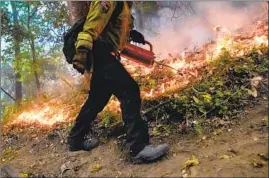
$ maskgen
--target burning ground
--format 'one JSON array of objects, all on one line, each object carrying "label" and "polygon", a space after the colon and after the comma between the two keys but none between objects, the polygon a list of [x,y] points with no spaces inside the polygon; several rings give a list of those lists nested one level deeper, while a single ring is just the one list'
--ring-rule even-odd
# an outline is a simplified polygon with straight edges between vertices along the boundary
[{"label": "burning ground", "polygon": [[[146,68],[143,66],[130,61],[124,60],[122,62],[130,73],[139,82],[141,89],[141,95],[145,102],[145,106],[144,110],[150,109],[146,105],[152,101],[159,101],[167,97],[171,99],[178,95],[177,93],[183,89],[194,84],[210,75],[214,75],[214,69],[210,66],[214,63],[218,63],[225,54],[227,58],[235,59],[242,58],[248,55],[253,49],[257,49],[258,54],[261,55],[265,52],[259,49],[265,49],[268,45],[268,27],[266,21],[258,21],[242,29],[238,33],[231,36],[228,29],[221,27],[212,27],[218,35],[217,39],[206,44],[199,48],[196,48],[189,51],[185,50],[179,56],[175,57],[171,54],[169,58],[157,61],[173,67],[175,70],[155,64],[152,68]],[[44,127],[49,128],[60,123],[69,123],[74,120],[74,116],[85,99],[86,96],[78,92],[74,92],[60,97],[44,96],[40,103],[38,99],[30,102],[22,112],[18,112],[13,115],[8,114],[10,124],[12,125]],[[105,110],[104,114],[112,113],[118,117],[120,116],[119,102],[113,97]],[[68,103],[72,97],[72,103]],[[208,73],[207,75],[203,75],[203,73]],[[65,106],[67,102],[69,106]],[[253,29],[251,31],[247,29]]]},{"label": "burning ground", "polygon": [[[268,118],[265,117],[267,108],[265,103],[268,99],[268,83],[266,79],[268,75],[268,19],[261,19],[233,31],[223,26],[211,26],[212,30],[216,35],[215,39],[197,47],[169,53],[164,57],[157,52],[157,61],[172,66],[175,70],[156,65],[151,68],[146,68],[133,62],[124,60],[122,62],[130,73],[139,83],[143,100],[142,111],[143,117],[148,122],[153,143],[168,139],[172,146],[172,153],[168,156],[167,165],[164,161],[153,166],[161,169],[156,176],[164,175],[177,176],[193,176],[197,175],[204,176],[242,176],[246,175],[259,176],[269,175],[266,170],[268,157],[265,152],[268,148],[266,130],[268,126]],[[79,91],[72,91],[66,94],[58,95],[45,94],[34,100],[27,101],[22,107],[14,109],[10,108],[4,116],[4,123],[2,127],[4,144],[2,162],[7,165],[13,166],[17,172],[21,173],[25,176],[37,175],[50,176],[59,176],[64,173],[82,176],[97,175],[134,176],[134,172],[138,172],[138,176],[152,175],[153,171],[149,165],[146,170],[139,166],[131,168],[124,167],[126,156],[113,149],[123,149],[124,138],[118,100],[112,98],[106,108],[97,118],[94,129],[104,144],[92,153],[79,153],[74,156],[65,153],[66,136],[77,114],[87,95]],[[214,161],[215,172],[205,165],[210,165],[210,161]],[[257,152],[243,151],[245,146],[253,148]],[[249,134],[250,139],[243,143],[245,132]],[[250,114],[245,117],[243,112],[246,107]],[[233,174],[228,171],[234,168],[239,169]],[[178,138],[178,136],[186,137],[189,142]],[[111,160],[103,159],[103,154],[107,155]],[[111,162],[118,163],[116,167],[110,166]],[[51,165],[46,170],[43,165]],[[224,138],[235,138],[230,141]],[[117,141],[110,137],[118,137]],[[119,163],[118,156],[123,163]],[[192,154],[196,156],[189,159]],[[255,105],[254,109],[248,108]],[[108,148],[114,148],[107,152]],[[172,165],[178,165],[178,169]],[[122,173],[123,169],[128,171]],[[220,146],[226,142],[225,146]],[[211,153],[206,153],[207,149]],[[182,159],[187,161],[182,163]],[[230,168],[227,164],[231,164]]]}]

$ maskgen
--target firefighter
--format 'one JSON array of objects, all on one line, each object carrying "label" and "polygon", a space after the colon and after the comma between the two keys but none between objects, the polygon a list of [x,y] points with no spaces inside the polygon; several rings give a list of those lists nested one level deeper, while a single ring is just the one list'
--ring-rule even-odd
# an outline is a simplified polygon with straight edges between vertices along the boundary
[{"label": "firefighter", "polygon": [[133,163],[151,162],[156,160],[167,153],[169,148],[168,144],[161,144],[156,146],[150,145],[148,130],[147,126],[140,113],[141,102],[139,86],[122,65],[119,60],[119,53],[130,41],[145,44],[144,36],[136,30],[132,30],[133,26],[133,18],[131,14],[131,10],[132,2],[118,1],[92,1],[90,7],[83,29],[78,35],[76,46],[76,54],[73,60],[73,67],[82,74],[86,71],[92,71],[89,95],[86,101],[82,107],[68,136],[68,147],[69,151],[74,151],[83,150],[88,151],[99,145],[99,141],[92,133],[90,138],[85,137],[91,133],[91,123],[96,118],[97,114],[103,110],[112,95],[116,96],[120,103],[123,121],[127,139],[126,140],[131,156]]}]

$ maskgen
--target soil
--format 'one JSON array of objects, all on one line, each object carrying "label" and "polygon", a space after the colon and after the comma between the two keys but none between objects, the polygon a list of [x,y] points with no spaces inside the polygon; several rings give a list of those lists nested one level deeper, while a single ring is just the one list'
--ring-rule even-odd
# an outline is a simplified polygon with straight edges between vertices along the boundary
[{"label": "soil", "polygon": [[[256,177],[268,177],[268,126],[264,120],[268,113],[268,108],[267,103],[263,103],[252,108],[246,110],[232,127],[205,134],[198,136],[194,133],[177,134],[173,134],[163,139],[171,145],[169,155],[154,163],[148,164],[132,165],[128,159],[126,152],[121,150],[117,139],[110,139],[93,150],[89,152],[81,151],[71,153],[66,151],[66,146],[59,134],[54,133],[42,136],[35,135],[26,135],[16,139],[16,144],[20,145],[16,150],[16,156],[10,161],[6,162],[2,168],[2,175],[11,175],[15,176],[24,174],[29,176],[33,175],[43,177],[55,177],[66,176],[81,177],[100,176],[131,177],[135,176],[152,177],[159,177],[163,176],[176,177]],[[190,159],[193,154],[198,159],[199,164],[184,169],[184,162]],[[159,142],[161,141],[153,137],[153,142]]]}]

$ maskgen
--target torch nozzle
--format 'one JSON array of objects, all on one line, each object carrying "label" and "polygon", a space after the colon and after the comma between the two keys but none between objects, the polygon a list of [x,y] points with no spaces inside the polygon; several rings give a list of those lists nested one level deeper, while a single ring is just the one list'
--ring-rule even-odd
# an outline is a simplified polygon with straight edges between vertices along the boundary
[{"label": "torch nozzle", "polygon": [[169,65],[159,62],[154,60],[154,64],[155,63],[158,65],[160,65],[171,69],[177,71],[177,72],[179,75],[183,75],[183,73],[177,69]]}]

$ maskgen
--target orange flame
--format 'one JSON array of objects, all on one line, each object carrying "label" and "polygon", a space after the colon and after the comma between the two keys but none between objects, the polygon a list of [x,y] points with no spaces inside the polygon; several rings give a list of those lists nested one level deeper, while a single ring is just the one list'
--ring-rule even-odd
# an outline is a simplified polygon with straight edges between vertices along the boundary
[{"label": "orange flame", "polygon": [[[221,54],[223,49],[228,50],[232,56],[242,56],[254,46],[267,45],[268,47],[268,36],[265,34],[269,31],[256,33],[250,36],[242,39],[235,36],[231,36],[231,32],[226,28],[219,26],[217,26],[212,28],[217,32],[222,34],[217,37],[216,41],[205,45],[201,51],[196,54],[195,52],[192,53],[185,50],[181,53],[177,51],[173,53],[176,57],[172,54],[163,62],[182,72],[182,77],[176,70],[172,70],[165,68],[164,70],[169,72],[169,76],[163,76],[156,79],[156,86],[149,88],[146,87],[141,90],[141,94],[142,98],[149,98],[151,99],[160,96],[166,92],[177,90],[185,87],[194,80],[200,78],[198,70],[206,66],[211,61],[216,59]],[[20,114],[12,124],[18,124],[27,123],[31,125],[33,124],[37,124],[50,127],[57,123],[65,122],[69,119],[69,114],[65,114],[63,108],[62,110],[56,109],[54,105],[40,106],[42,107],[33,108]],[[145,76],[149,74],[155,74],[159,75],[160,68],[155,66],[151,68],[145,68],[145,67],[130,61],[122,60],[123,63],[132,76],[137,77]],[[112,99],[105,108],[105,110],[115,111],[120,114],[120,101]]]},{"label": "orange flame", "polygon": [[146,97],[152,97],[153,95],[153,89],[151,89],[149,93],[146,94]]},{"label": "orange flame", "polygon": [[43,108],[39,109],[33,109],[29,111],[26,111],[20,114],[17,118],[17,119],[12,122],[12,124],[33,125],[40,125],[50,127],[57,123],[66,122],[68,119],[68,115],[70,114],[64,114],[62,110],[55,110],[50,107],[51,106],[46,106]]},{"label": "orange flame", "polygon": [[164,83],[163,85],[162,83],[161,89],[161,93],[164,93],[165,91]]}]

